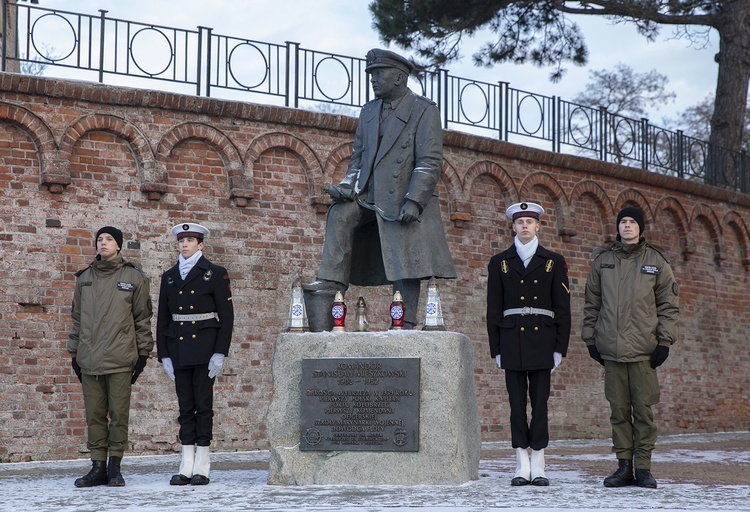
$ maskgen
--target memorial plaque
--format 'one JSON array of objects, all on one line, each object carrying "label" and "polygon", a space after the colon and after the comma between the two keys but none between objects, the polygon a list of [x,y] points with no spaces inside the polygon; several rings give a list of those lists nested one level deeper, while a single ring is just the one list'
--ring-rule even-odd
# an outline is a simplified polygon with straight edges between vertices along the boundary
[{"label": "memorial plaque", "polygon": [[300,422],[300,451],[383,451],[414,452],[419,450],[419,406],[420,358],[329,358],[325,359],[302,359]]}]

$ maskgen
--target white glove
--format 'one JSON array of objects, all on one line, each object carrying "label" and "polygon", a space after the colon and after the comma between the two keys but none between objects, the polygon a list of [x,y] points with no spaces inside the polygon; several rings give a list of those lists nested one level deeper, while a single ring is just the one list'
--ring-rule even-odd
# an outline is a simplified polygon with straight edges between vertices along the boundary
[{"label": "white glove", "polygon": [[209,373],[208,374],[209,378],[214,378],[221,373],[225,357],[223,354],[218,353],[214,353],[211,358],[208,364]]},{"label": "white glove", "polygon": [[173,381],[175,380],[174,369],[173,364],[171,360],[171,358],[163,358],[162,360],[162,364],[165,371],[169,378]]},{"label": "white glove", "polygon": [[558,352],[554,352],[553,355],[553,367],[551,371],[552,372],[554,372],[557,367],[561,364],[563,358],[562,354]]},{"label": "white glove", "polygon": [[502,370],[501,361],[501,355],[496,355],[495,358],[498,368],[501,368]]}]

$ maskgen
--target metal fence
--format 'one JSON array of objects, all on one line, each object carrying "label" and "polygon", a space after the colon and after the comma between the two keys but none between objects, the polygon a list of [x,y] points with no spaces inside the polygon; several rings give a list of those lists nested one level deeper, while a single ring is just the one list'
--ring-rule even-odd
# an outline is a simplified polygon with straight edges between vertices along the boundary
[{"label": "metal fence", "polygon": [[[16,21],[17,37],[11,41],[12,31],[2,31],[2,71],[10,66],[43,65],[56,76],[90,80],[117,85],[132,85],[168,82],[175,92],[243,100],[248,99],[298,108],[353,110],[372,99],[364,59],[303,48],[296,42],[276,44],[214,33],[212,28],[198,26],[196,31],[107,17],[105,9],[94,15],[42,8],[35,5],[7,3],[3,0],[3,26]],[[512,88],[508,82],[489,83],[451,75],[448,70],[426,71],[411,79],[417,90],[437,103],[442,112],[444,128],[453,128],[558,152],[573,153],[664,174],[747,192],[749,164],[746,153],[727,150],[675,131],[653,125],[646,119],[631,119],[599,108],[573,103],[554,96],[547,96]]]}]

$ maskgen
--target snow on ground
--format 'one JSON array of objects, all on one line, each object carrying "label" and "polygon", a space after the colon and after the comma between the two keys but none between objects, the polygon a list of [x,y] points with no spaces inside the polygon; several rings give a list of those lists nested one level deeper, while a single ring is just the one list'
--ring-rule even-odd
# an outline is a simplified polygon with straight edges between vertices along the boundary
[{"label": "snow on ground", "polygon": [[[151,512],[226,511],[389,512],[400,511],[468,512],[505,511],[574,511],[578,512],[628,510],[694,511],[750,511],[750,476],[747,485],[701,485],[670,482],[660,479],[657,490],[635,488],[610,489],[603,487],[601,476],[593,477],[575,469],[575,462],[589,456],[568,458],[565,465],[547,462],[547,472],[552,484],[546,488],[509,486],[515,462],[510,458],[480,461],[479,480],[456,486],[307,486],[291,487],[266,485],[269,451],[212,454],[211,484],[204,487],[173,487],[167,483],[179,464],[179,455],[125,457],[122,470],[127,484],[124,488],[99,487],[86,489],[75,489],[73,481],[87,472],[91,463],[87,460],[74,460],[0,464],[0,509],[4,512],[92,512],[125,511]],[[683,449],[655,455],[654,463],[661,461],[696,463],[726,460],[727,454],[713,449],[710,440],[701,446],[706,450]],[[568,448],[607,441],[556,441],[554,446]],[[750,451],[732,451],[732,461],[750,462]],[[482,448],[489,451],[500,447],[501,443],[486,443]],[[670,436],[660,442],[680,442],[680,436]]]}]

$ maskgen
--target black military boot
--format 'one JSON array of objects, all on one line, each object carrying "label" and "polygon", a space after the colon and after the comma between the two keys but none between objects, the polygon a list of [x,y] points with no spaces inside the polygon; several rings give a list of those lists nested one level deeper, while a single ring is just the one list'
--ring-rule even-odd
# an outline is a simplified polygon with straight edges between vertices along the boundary
[{"label": "black military boot", "polygon": [[655,479],[651,473],[649,469],[635,469],[635,482],[638,487],[649,488],[657,489],[657,483]]},{"label": "black military boot", "polygon": [[84,487],[91,487],[107,484],[107,466],[106,461],[100,461],[94,460],[92,463],[92,467],[88,474],[75,480],[74,485],[79,488]]},{"label": "black military boot", "polygon": [[107,486],[118,487],[125,486],[125,481],[121,474],[121,463],[122,457],[112,456],[109,459],[107,471]]},{"label": "black military boot", "polygon": [[633,464],[632,460],[618,459],[619,466],[617,470],[610,476],[604,479],[604,487],[621,487],[633,485],[635,481],[633,474]]}]

